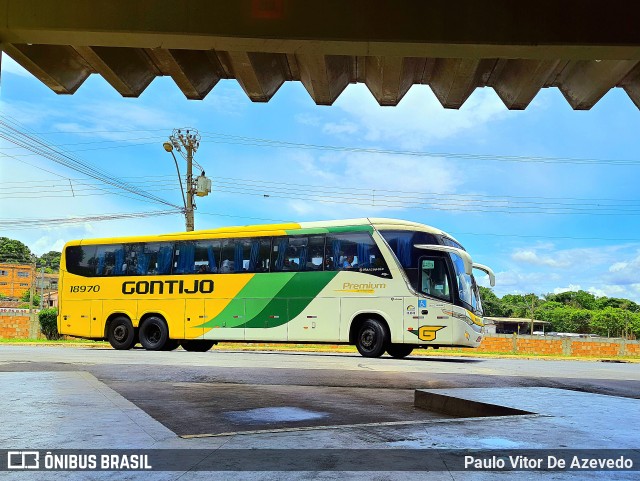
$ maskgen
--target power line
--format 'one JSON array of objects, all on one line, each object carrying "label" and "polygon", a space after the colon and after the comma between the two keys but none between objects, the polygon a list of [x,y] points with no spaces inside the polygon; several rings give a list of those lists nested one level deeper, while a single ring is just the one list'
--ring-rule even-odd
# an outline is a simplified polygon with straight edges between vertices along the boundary
[{"label": "power line", "polygon": [[[439,201],[472,202],[485,205],[500,204],[507,204],[515,206],[535,206],[604,207],[633,207],[640,206],[640,200],[603,198],[595,198],[591,199],[570,197],[500,196],[493,196],[481,194],[456,194],[456,193],[404,191],[370,188],[325,186],[306,184],[297,184],[257,180],[219,177],[215,185],[222,188],[238,188],[245,187],[251,191],[262,190],[291,193],[338,195],[344,198],[369,199],[388,201],[423,201],[432,199]],[[68,180],[75,180],[74,186],[93,186],[97,184],[81,179],[64,179],[68,182],[55,181],[57,180],[0,183],[4,193],[17,194],[39,192],[51,192],[54,188],[69,189]],[[128,183],[132,185],[141,185],[152,184],[157,187],[172,186],[172,176],[130,177]],[[24,184],[39,184],[46,183],[46,186],[38,185],[27,188]],[[137,183],[132,179],[146,179]],[[625,206],[620,206],[619,203],[632,204]],[[603,203],[616,203],[612,205],[603,205]],[[577,201],[577,203],[556,201]],[[397,195],[388,195],[393,191]]]},{"label": "power line", "polygon": [[[547,163],[560,163],[594,165],[626,165],[633,166],[640,165],[640,160],[634,159],[614,159],[592,158],[562,157],[531,156],[515,155],[466,153],[458,152],[437,152],[371,148],[367,147],[318,144],[296,142],[274,139],[252,137],[213,131],[202,131],[203,137],[208,139],[215,143],[250,146],[255,147],[290,148],[308,150],[318,150],[340,152],[411,156],[418,157],[449,158],[475,160],[484,160],[508,162]],[[167,131],[172,129],[141,129],[119,130],[93,130],[81,131],[75,130],[69,131],[39,132],[44,135],[70,134],[123,133],[154,132]]]},{"label": "power line", "polygon": [[288,148],[292,149],[315,150],[356,153],[395,155],[418,157],[447,158],[470,160],[482,160],[508,162],[577,164],[592,165],[640,165],[640,160],[620,159],[598,159],[563,157],[522,156],[508,155],[462,153],[443,152],[414,151],[329,145],[301,143],[269,139],[239,136],[214,132],[202,132],[203,136],[213,142],[235,145],[242,145],[258,147]]},{"label": "power line", "polygon": [[432,210],[470,212],[512,213],[545,214],[571,214],[594,215],[640,215],[640,209],[621,209],[613,207],[601,208],[599,212],[593,209],[574,207],[550,207],[546,210],[538,206],[522,206],[518,207],[504,206],[494,206],[483,204],[474,205],[469,203],[443,202],[436,201],[412,202],[397,200],[372,201],[364,199],[356,199],[352,197],[330,196],[298,193],[284,193],[280,191],[260,189],[251,189],[244,186],[242,189],[224,186],[216,186],[213,193],[226,193],[239,195],[290,199],[335,204],[344,204],[385,208],[394,208],[398,209],[409,208]]},{"label": "power line", "polygon": [[32,229],[55,226],[70,225],[89,222],[95,222],[153,217],[180,214],[180,212],[170,211],[148,211],[146,212],[120,213],[106,214],[98,214],[83,216],[66,217],[56,218],[0,218],[0,228],[5,228],[13,230],[19,230]]},{"label": "power line", "polygon": [[77,171],[87,176],[127,191],[132,194],[137,195],[174,208],[179,210],[180,207],[141,189],[134,188],[115,178],[102,169],[96,168],[77,158],[73,157],[61,150],[49,145],[42,139],[36,136],[29,134],[27,129],[15,120],[5,115],[0,115],[0,137],[27,150],[67,167]]}]

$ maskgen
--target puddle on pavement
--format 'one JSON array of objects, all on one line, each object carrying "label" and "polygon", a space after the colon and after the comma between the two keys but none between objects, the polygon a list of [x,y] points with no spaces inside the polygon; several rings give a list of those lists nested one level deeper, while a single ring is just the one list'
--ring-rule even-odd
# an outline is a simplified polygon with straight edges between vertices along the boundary
[{"label": "puddle on pavement", "polygon": [[320,419],[329,416],[326,413],[311,411],[295,407],[273,407],[269,408],[261,408],[239,411],[229,411],[222,414],[231,421],[242,423],[269,423],[296,422]]}]

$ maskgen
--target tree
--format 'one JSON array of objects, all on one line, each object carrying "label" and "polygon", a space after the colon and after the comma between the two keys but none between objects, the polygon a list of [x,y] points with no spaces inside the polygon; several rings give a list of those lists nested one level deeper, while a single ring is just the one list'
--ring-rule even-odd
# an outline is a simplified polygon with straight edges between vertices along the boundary
[{"label": "tree", "polygon": [[501,317],[505,317],[506,315],[504,307],[501,301],[490,288],[479,286],[482,305],[485,316]]},{"label": "tree", "polygon": [[26,245],[19,241],[5,237],[0,237],[0,262],[14,263],[19,264],[26,264],[31,263],[34,257],[30,250]]},{"label": "tree", "polygon": [[44,267],[46,271],[50,273],[59,271],[60,265],[61,252],[53,251],[49,251],[38,258],[36,264],[39,269]]},{"label": "tree", "polygon": [[569,291],[556,294],[548,294],[545,296],[546,300],[551,301],[559,302],[577,309],[586,309],[590,310],[596,308],[596,298],[592,293],[581,290],[579,291]]},{"label": "tree", "polygon": [[[27,290],[23,295],[21,298],[21,302],[29,303],[31,299],[31,294],[30,290]],[[39,306],[40,304],[40,296],[36,293],[35,292],[32,305],[35,306]]]},{"label": "tree", "polygon": [[618,337],[626,334],[626,332],[629,326],[630,317],[630,313],[623,309],[611,307],[605,307],[607,308],[595,312],[590,325],[592,332],[603,336],[612,337]]}]

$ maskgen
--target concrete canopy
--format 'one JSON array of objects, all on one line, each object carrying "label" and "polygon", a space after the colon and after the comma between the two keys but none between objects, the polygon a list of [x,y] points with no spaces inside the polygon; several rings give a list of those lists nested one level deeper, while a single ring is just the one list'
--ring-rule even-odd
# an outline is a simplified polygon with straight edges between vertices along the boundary
[{"label": "concrete canopy", "polygon": [[320,3],[306,0],[0,0],[0,40],[2,50],[58,94],[73,94],[92,73],[99,74],[123,96],[138,97],[156,76],[171,76],[188,99],[203,99],[221,79],[236,79],[253,102],[268,102],[285,81],[301,81],[317,105],[331,105],[349,83],[364,82],[380,105],[396,105],[413,84],[428,84],[444,108],[460,108],[477,87],[493,87],[508,109],[524,109],[543,87],[558,87],[573,109],[589,109],[613,87],[622,87],[640,109],[640,55],[639,2],[632,0],[541,0],[521,2],[510,0],[324,0]]}]

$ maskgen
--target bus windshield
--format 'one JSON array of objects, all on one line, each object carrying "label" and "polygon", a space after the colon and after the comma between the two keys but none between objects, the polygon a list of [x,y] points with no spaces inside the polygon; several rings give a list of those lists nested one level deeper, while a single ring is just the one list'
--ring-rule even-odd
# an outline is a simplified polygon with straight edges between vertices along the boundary
[{"label": "bus windshield", "polygon": [[454,265],[459,297],[462,302],[466,304],[475,313],[482,316],[482,308],[478,288],[473,276],[466,273],[465,270],[463,261],[461,257],[454,253],[450,253],[451,258]]}]

